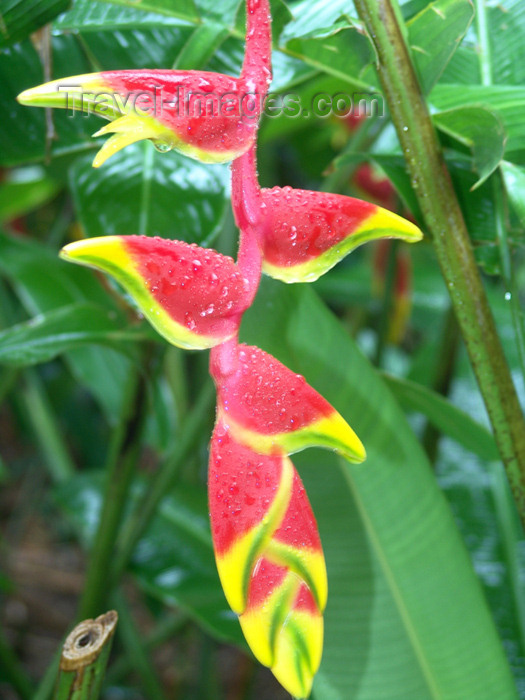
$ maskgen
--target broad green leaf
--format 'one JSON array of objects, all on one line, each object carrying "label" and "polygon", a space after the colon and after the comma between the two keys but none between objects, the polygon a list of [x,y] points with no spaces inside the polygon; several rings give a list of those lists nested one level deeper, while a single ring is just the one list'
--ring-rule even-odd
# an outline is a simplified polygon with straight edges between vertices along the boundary
[{"label": "broad green leaf", "polygon": [[375,55],[370,39],[344,18],[325,29],[317,29],[308,34],[287,40],[282,46],[289,55],[299,58],[312,67],[337,77],[350,85],[355,89],[363,91],[372,90],[372,86],[360,78],[363,69],[373,61]]},{"label": "broad green leaf", "polygon": [[67,9],[71,0],[13,0],[9,2],[3,2],[0,6],[0,48],[23,40],[49,22],[60,13]]},{"label": "broad green leaf", "polygon": [[[140,5],[140,10],[148,12],[153,12],[171,17],[175,17],[188,22],[195,23],[199,22],[199,15],[194,0],[178,0],[176,3],[171,0],[141,0]],[[137,7],[136,0],[105,0],[115,4],[130,7]]]},{"label": "broad green leaf", "polygon": [[25,170],[12,173],[9,179],[0,184],[0,222],[5,222],[26,214],[42,205],[54,197],[60,188],[58,183],[46,176],[44,172],[38,168]]},{"label": "broad green leaf", "polygon": [[97,0],[75,0],[70,10],[64,13],[54,21],[53,28],[55,32],[92,32],[137,29],[165,27],[185,27],[189,30],[192,25],[188,22],[179,18],[154,12],[149,12],[138,8],[136,3],[117,5],[108,2]]},{"label": "broad green leaf", "polygon": [[264,293],[248,313],[242,334],[247,341],[256,343],[305,376],[353,425],[367,448],[368,459],[362,466],[352,467],[329,454],[309,452],[297,460],[317,517],[327,559],[330,595],[326,616],[324,660],[314,687],[319,700],[362,700],[451,697],[485,699],[516,697],[513,681],[487,606],[447,504],[419,446],[401,412],[377,374],[310,289],[265,283]]},{"label": "broad green leaf", "polygon": [[525,4],[520,0],[503,0],[500,2],[487,4],[486,10],[489,29],[489,39],[491,47],[490,59],[493,83],[497,85],[511,85],[522,86],[525,82],[525,43],[523,39],[525,35]]},{"label": "broad green leaf", "polygon": [[422,88],[424,93],[429,93],[440,77],[465,34],[474,16],[474,9],[472,3],[468,0],[437,0],[429,5],[407,23],[410,46]]},{"label": "broad green leaf", "polygon": [[501,119],[507,134],[505,153],[506,159],[517,163],[524,162],[525,154],[525,122],[523,115],[525,108],[525,87],[499,85],[489,86],[439,84],[433,89],[430,99],[433,106],[442,112],[459,107],[470,106],[484,106],[498,115]]},{"label": "broad green leaf", "polygon": [[[16,97],[22,90],[44,82],[43,70],[38,55],[30,42],[27,41],[0,52],[0,100],[4,108],[0,133],[0,166],[10,166],[37,160],[44,160],[46,153],[46,136],[45,113],[42,109],[24,107],[16,102]],[[64,111],[55,110],[52,116],[56,137],[51,143],[51,154],[57,156],[95,147],[90,136],[100,126],[100,120],[90,117],[83,119],[71,119]],[[89,72],[91,67],[77,45],[74,36],[62,37],[53,39],[53,77]]]},{"label": "broad green leaf", "polygon": [[117,322],[114,314],[104,308],[88,303],[78,303],[63,307],[35,317],[29,321],[0,332],[0,364],[18,367],[27,366],[46,362],[67,351],[86,344],[100,344],[113,347],[122,352],[126,352],[129,343],[146,338],[151,335],[137,329],[127,329]]},{"label": "broad green leaf", "polygon": [[383,379],[401,405],[406,409],[424,414],[433,425],[442,433],[449,436],[467,449],[486,460],[499,460],[499,453],[492,434],[483,426],[442,396],[418,383],[388,375],[383,375]]},{"label": "broad green leaf", "polygon": [[207,166],[175,153],[158,153],[149,141],[133,145],[119,152],[100,169],[92,169],[92,156],[79,158],[70,171],[70,182],[80,223],[88,236],[136,234],[158,236],[209,245],[217,234],[228,207],[228,167],[217,165]]},{"label": "broad green leaf", "polygon": [[525,168],[514,165],[505,161],[500,165],[506,190],[508,194],[511,203],[521,223],[522,227],[525,227]]},{"label": "broad green leaf", "polygon": [[473,186],[474,190],[485,181],[494,171],[502,160],[505,148],[506,137],[505,130],[500,118],[494,112],[482,107],[467,106],[449,110],[433,115],[433,122],[442,132],[450,136],[469,148],[472,153],[474,167],[479,176],[478,180]]},{"label": "broad green leaf", "polygon": [[[44,246],[31,240],[0,233],[0,274],[10,281],[29,316],[35,316],[76,302],[90,302],[107,308],[116,314],[121,312],[91,272],[68,264],[58,259],[58,256]],[[114,421],[119,414],[125,380],[130,370],[130,361],[112,349],[92,346],[84,346],[66,353],[66,359],[73,373],[79,382],[88,387],[104,409],[110,422]]]}]

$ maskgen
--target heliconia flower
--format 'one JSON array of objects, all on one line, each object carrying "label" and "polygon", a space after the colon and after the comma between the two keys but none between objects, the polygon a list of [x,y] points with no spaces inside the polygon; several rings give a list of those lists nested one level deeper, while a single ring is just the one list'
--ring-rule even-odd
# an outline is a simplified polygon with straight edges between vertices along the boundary
[{"label": "heliconia flower", "polygon": [[245,636],[256,658],[271,669],[281,684],[296,698],[305,698],[309,694],[313,678],[321,660],[323,629],[322,613],[326,605],[327,583],[325,563],[316,523],[302,483],[289,458],[282,454],[261,455],[237,441],[219,417],[212,439],[208,481],[211,528],[218,571],[228,603],[238,615]]},{"label": "heliconia flower", "polygon": [[228,162],[245,152],[255,140],[259,119],[271,76],[271,30],[268,0],[247,0],[247,32],[245,60],[240,78],[205,71],[143,70],[107,71],[58,79],[24,91],[18,97],[19,102],[26,105],[74,109],[97,114],[111,121],[94,135],[112,134],[99,151],[92,165],[101,166],[111,155],[130,144],[148,138],[162,151],[174,149],[203,162],[216,163]]},{"label": "heliconia flower", "polygon": [[238,441],[242,442],[261,454],[284,453],[288,454],[313,446],[327,447],[336,451],[352,462],[362,462],[365,458],[365,451],[361,441],[343,418],[319,393],[306,383],[304,377],[293,372],[269,354],[256,347],[242,344],[235,347],[231,370],[227,376],[218,375],[212,361],[211,370],[216,380],[218,396],[218,415]]},{"label": "heliconia flower", "polygon": [[238,330],[241,315],[246,307],[247,282],[232,259],[215,251],[179,241],[130,235],[93,238],[69,244],[62,249],[61,255],[64,259],[103,271],[113,276],[133,298],[140,310],[158,332],[171,343],[183,348],[202,349],[212,347],[234,336]]},{"label": "heliconia flower", "polygon": [[266,217],[266,221],[260,243],[263,253],[263,271],[268,275],[289,283],[314,281],[330,269],[351,251],[366,242],[381,238],[397,238],[410,242],[421,241],[422,233],[415,224],[387,210],[365,201],[335,194],[277,187],[262,190],[262,204]]}]

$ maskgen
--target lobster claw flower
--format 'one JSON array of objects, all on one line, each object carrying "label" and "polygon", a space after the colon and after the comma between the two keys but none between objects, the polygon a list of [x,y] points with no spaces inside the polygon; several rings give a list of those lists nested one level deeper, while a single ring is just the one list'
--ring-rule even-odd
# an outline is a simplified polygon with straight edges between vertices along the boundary
[{"label": "lobster claw flower", "polygon": [[241,315],[245,309],[247,283],[233,260],[212,250],[179,241],[130,235],[94,238],[68,244],[61,251],[62,258],[108,273],[114,277],[133,298],[141,311],[159,333],[171,343],[183,348],[203,349],[215,346],[234,336],[237,332]]},{"label": "lobster claw flower", "polygon": [[[306,383],[305,378],[293,372],[269,354],[256,347],[242,344],[236,346],[231,372],[226,376],[220,375],[216,378],[218,397],[218,415],[238,441],[242,442],[261,454],[283,453],[290,454],[312,446],[326,447],[335,450],[351,462],[362,462],[366,455],[361,441],[343,418],[319,393]],[[215,374],[212,362],[212,373]]]},{"label": "lobster claw flower", "polygon": [[263,271],[268,275],[286,282],[312,282],[330,269],[351,251],[363,243],[380,238],[397,238],[409,242],[419,241],[423,237],[420,229],[413,223],[385,209],[365,201],[341,195],[295,189],[288,187],[261,190],[261,206],[264,212],[265,222],[259,241],[263,252]]},{"label": "lobster claw flower", "polygon": [[325,563],[316,523],[302,483],[291,461],[283,454],[261,455],[237,441],[219,417],[212,437],[208,479],[209,503],[213,541],[218,571],[228,603],[238,615],[245,636],[256,658],[271,669],[279,681],[295,698],[307,698],[321,659],[323,632],[322,613],[326,605],[327,583]]},{"label": "lobster claw flower", "polygon": [[24,91],[17,98],[24,105],[65,108],[98,114],[111,122],[94,135],[112,134],[98,153],[93,163],[95,167],[102,165],[110,156],[130,143],[145,139],[152,140],[159,150],[175,149],[202,162],[217,163],[228,162],[245,152],[254,143],[264,95],[258,93],[253,81],[204,71],[142,70],[123,70],[87,74],[60,79]]}]

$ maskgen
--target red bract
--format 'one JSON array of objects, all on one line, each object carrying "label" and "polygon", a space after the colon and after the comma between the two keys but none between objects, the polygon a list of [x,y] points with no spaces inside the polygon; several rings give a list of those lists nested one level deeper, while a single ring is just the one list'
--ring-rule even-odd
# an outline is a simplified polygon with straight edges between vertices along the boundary
[{"label": "red bract", "polygon": [[255,140],[258,123],[270,78],[270,19],[267,1],[248,0],[246,54],[241,76],[237,78],[215,73],[200,71],[146,70],[108,71],[62,78],[25,91],[17,97],[21,103],[34,106],[68,108],[94,113],[111,121],[94,135],[113,134],[105,143],[92,163],[97,168],[116,152],[131,143],[144,139],[151,139],[160,150],[176,149],[200,161],[214,163],[231,161],[247,150]]},{"label": "red bract", "polygon": [[237,439],[263,455],[281,452],[288,454],[313,446],[327,447],[340,453],[353,462],[361,462],[365,457],[364,448],[354,432],[338,412],[299,375],[294,373],[273,357],[254,346],[238,345],[232,352],[231,367],[227,375],[220,374],[212,361],[211,370],[217,382],[219,418]]},{"label": "red bract", "polygon": [[272,670],[284,687],[296,697],[304,698],[309,694],[313,678],[321,659],[323,629],[322,612],[326,604],[327,586],[324,558],[315,520],[302,483],[290,460],[283,454],[261,455],[236,440],[223,422],[219,419],[212,438],[208,478],[210,516],[218,570],[228,602],[239,615],[244,634],[255,656]]},{"label": "red bract", "polygon": [[237,224],[243,231],[248,225],[252,227],[260,245],[263,259],[262,265],[264,273],[286,282],[307,282],[314,281],[336,264],[352,250],[366,242],[380,238],[398,238],[411,243],[422,239],[421,230],[413,223],[387,210],[365,201],[335,194],[294,189],[290,187],[266,189],[260,189],[255,172],[255,160],[251,151],[235,161],[233,168],[232,200]]},{"label": "red bract", "polygon": [[182,348],[204,349],[221,343],[237,334],[241,314],[245,309],[248,283],[233,260],[214,251],[183,242],[143,236],[113,236],[85,240],[70,244],[64,248],[61,254],[65,259],[109,273],[133,296],[139,308],[161,335],[174,344]]}]

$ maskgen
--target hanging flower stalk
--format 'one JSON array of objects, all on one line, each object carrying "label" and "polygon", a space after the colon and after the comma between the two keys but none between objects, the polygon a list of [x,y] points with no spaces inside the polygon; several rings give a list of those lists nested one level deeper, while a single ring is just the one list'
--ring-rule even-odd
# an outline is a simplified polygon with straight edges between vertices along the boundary
[{"label": "hanging flower stalk", "polygon": [[[196,71],[117,71],[56,81],[22,93],[19,99],[26,104],[85,108],[81,90],[106,89],[121,107],[115,111],[95,110],[111,122],[101,131],[114,133],[98,153],[95,166],[125,145],[144,138],[210,163],[235,159],[232,168],[232,208],[241,235],[237,260],[179,241],[130,235],[88,239],[65,246],[61,257],[108,273],[121,283],[157,331],[175,346],[198,349],[210,348],[210,371],[217,389],[217,419],[211,442],[208,487],[212,535],[218,571],[228,603],[238,615],[246,639],[258,661],[271,668],[278,680],[295,698],[307,698],[322,655],[323,615],[327,597],[327,575],[317,525],[304,488],[288,455],[311,446],[326,447],[357,463],[365,460],[365,447],[341,415],[304,380],[261,349],[238,343],[238,333],[242,315],[253,302],[263,271],[286,282],[309,281],[322,275],[356,246],[375,238],[394,237],[412,242],[422,238],[417,226],[376,205],[337,195],[284,188],[261,189],[257,180],[255,146],[257,125],[271,77],[271,32],[268,0],[247,0],[247,25],[245,59],[240,79]],[[249,121],[241,111],[219,119],[215,113],[201,115],[196,121],[180,116],[180,103],[174,98],[172,110],[159,119],[152,111],[127,109],[126,95],[150,89],[159,84],[173,96],[177,87],[214,91],[231,90],[240,105],[248,94],[254,107]],[[81,88],[64,98],[57,89],[65,84]]]}]

